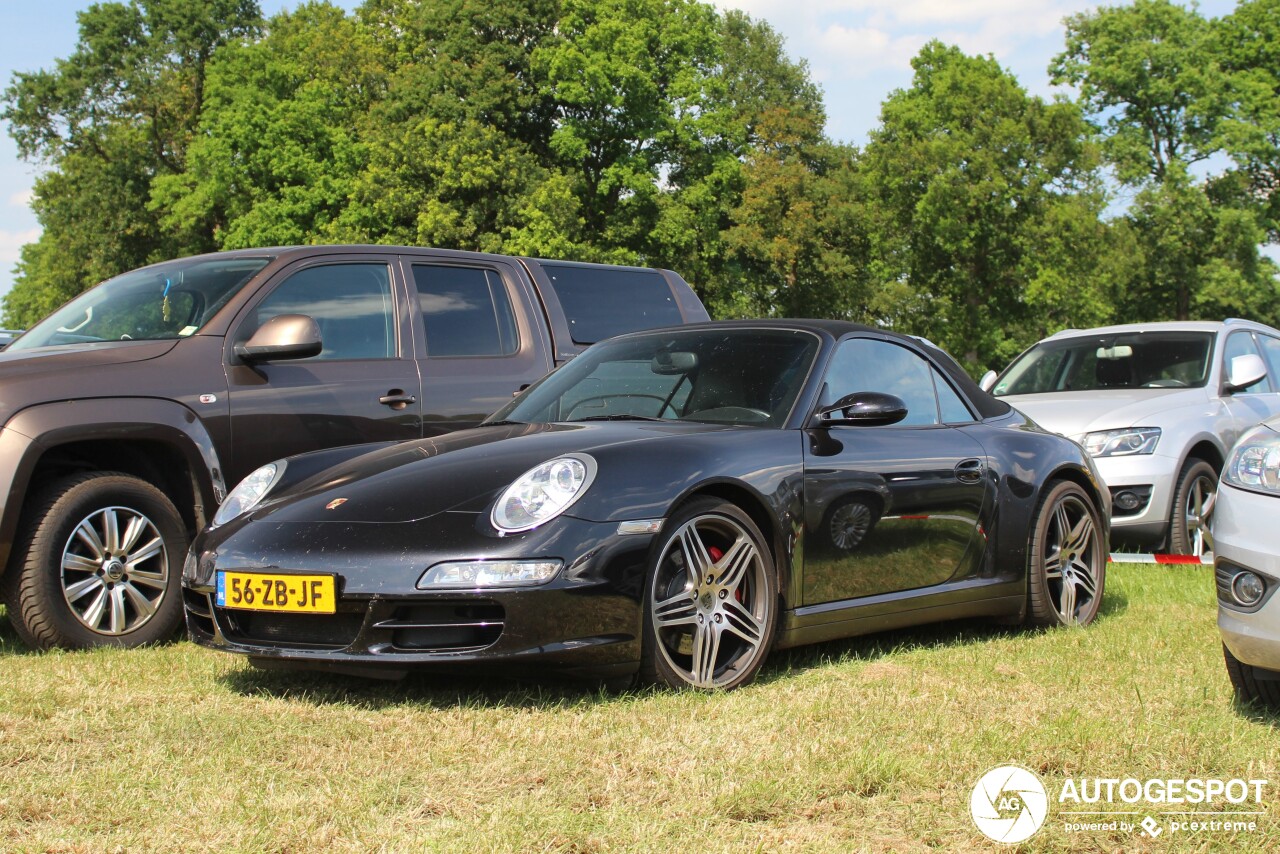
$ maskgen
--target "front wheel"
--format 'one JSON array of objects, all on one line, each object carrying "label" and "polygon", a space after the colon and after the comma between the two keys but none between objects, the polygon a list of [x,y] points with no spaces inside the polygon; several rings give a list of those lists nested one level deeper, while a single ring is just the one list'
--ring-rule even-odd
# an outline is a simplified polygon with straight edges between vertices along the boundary
[{"label": "front wheel", "polygon": [[1224,644],[1223,649],[1227,672],[1238,697],[1242,702],[1260,705],[1272,710],[1280,711],[1280,673],[1259,668],[1240,662]]},{"label": "front wheel", "polygon": [[1027,622],[1033,626],[1086,625],[1093,621],[1099,611],[1104,589],[1107,555],[1103,542],[1101,516],[1093,500],[1079,485],[1068,481],[1060,481],[1048,488],[1039,505],[1032,528],[1029,550],[1029,596]]},{"label": "front wheel", "polygon": [[15,545],[16,559],[0,583],[13,627],[25,642],[39,649],[108,646],[134,647],[173,637],[183,614],[178,587],[187,543],[186,528],[171,501],[152,484],[122,473],[87,473],[58,480],[36,496],[22,522],[26,537]]},{"label": "front wheel", "polygon": [[1212,539],[1210,529],[1210,520],[1216,493],[1218,479],[1216,469],[1204,460],[1190,459],[1183,468],[1175,487],[1169,530],[1170,551],[1175,554],[1201,555],[1212,549]]},{"label": "front wheel", "polygon": [[735,505],[715,499],[697,499],[672,516],[654,550],[646,586],[641,678],[674,688],[733,689],[754,680],[771,647],[777,621],[778,581],[769,548],[754,521]]}]

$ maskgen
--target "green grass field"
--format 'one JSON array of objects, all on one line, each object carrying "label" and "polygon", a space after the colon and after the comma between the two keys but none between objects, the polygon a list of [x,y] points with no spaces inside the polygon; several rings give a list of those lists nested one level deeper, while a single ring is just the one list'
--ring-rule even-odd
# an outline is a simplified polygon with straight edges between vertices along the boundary
[{"label": "green grass field", "polygon": [[[577,684],[430,677],[393,684],[256,672],[240,659],[181,643],[149,650],[30,654],[0,620],[0,851],[448,851],[452,852],[1025,850],[1030,851],[1280,851],[1280,720],[1235,706],[1221,658],[1210,569],[1122,564],[1110,569],[1104,614],[1090,629],[1028,632],[973,622],[879,635],[774,655],[758,683],[729,695],[648,691],[612,697]],[[1167,832],[1153,840],[1132,832],[1068,831],[1056,802],[1041,832],[1015,849],[989,842],[975,829],[967,807],[972,786],[989,768],[1012,761],[1041,776],[1054,802],[1065,778],[1268,778],[1264,810],[1253,833]]]}]

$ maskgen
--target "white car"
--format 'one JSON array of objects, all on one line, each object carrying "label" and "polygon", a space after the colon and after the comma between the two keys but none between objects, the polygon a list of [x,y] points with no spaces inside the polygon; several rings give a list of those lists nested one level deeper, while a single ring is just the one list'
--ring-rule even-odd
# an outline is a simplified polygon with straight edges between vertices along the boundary
[{"label": "white car", "polygon": [[1274,525],[1280,524],[1280,419],[1275,419],[1246,433],[1232,451],[1223,472],[1214,520],[1215,570],[1219,608],[1218,622],[1223,641],[1227,671],[1240,699],[1280,710],[1280,597],[1274,595],[1280,583],[1280,556],[1277,552]]},{"label": "white car", "polygon": [[1182,554],[1201,554],[1209,549],[1208,517],[1226,452],[1243,432],[1280,411],[1280,330],[1249,321],[1231,319],[1223,322],[1165,322],[1062,331],[1025,350],[999,377],[989,373],[982,384],[1043,427],[1080,442],[1095,460],[1113,498],[1113,540],[1147,545]]}]

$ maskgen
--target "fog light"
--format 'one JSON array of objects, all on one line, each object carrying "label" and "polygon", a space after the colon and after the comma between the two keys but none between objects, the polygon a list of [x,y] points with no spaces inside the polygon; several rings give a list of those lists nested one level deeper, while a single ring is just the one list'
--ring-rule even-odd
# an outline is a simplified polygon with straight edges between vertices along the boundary
[{"label": "fog light", "polygon": [[524,561],[473,561],[441,563],[427,570],[416,584],[418,589],[426,589],[528,586],[543,584],[554,577],[561,567],[560,560],[528,560]]},{"label": "fog light", "polygon": [[1114,502],[1117,508],[1127,511],[1131,511],[1137,509],[1141,503],[1140,497],[1132,491],[1121,491],[1114,498]]},{"label": "fog light", "polygon": [[1232,582],[1231,587],[1233,598],[1240,604],[1247,607],[1255,605],[1261,600],[1265,592],[1265,584],[1259,576],[1252,572],[1242,571],[1236,575]]}]

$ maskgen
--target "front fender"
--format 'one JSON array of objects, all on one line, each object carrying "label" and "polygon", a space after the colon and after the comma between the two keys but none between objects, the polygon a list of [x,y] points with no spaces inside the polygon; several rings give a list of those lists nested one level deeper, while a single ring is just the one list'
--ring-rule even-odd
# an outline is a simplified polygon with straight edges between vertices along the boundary
[{"label": "front fender", "polygon": [[192,474],[198,517],[225,497],[226,488],[216,448],[202,421],[188,408],[172,401],[155,398],[104,398],[74,400],[36,405],[17,412],[0,431],[0,487],[5,501],[0,516],[0,571],[7,566],[25,498],[33,486],[32,477],[41,458],[51,450],[71,443],[89,441],[146,441],[163,443],[179,450]]}]

